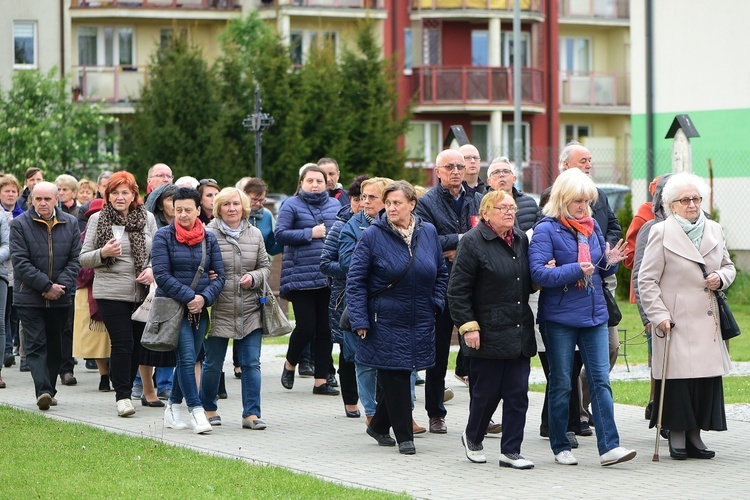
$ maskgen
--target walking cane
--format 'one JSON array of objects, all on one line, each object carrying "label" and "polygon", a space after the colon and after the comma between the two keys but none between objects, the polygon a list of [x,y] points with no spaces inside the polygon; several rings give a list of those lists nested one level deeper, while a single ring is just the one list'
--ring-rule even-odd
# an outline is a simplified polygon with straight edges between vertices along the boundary
[{"label": "walking cane", "polygon": [[662,426],[663,400],[664,402],[665,385],[668,361],[668,355],[670,340],[671,328],[674,328],[674,323],[671,323],[669,331],[665,333],[665,343],[663,365],[659,402],[659,406],[657,418],[655,451],[653,456],[652,461],[659,462],[659,452],[660,438]]}]

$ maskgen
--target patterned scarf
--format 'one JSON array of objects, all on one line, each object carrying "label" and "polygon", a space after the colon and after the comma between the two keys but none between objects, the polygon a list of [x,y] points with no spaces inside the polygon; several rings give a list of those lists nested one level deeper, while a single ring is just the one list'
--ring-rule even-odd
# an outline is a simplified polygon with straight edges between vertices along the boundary
[{"label": "patterned scarf", "polygon": [[411,242],[414,230],[416,225],[414,216],[412,214],[411,217],[410,222],[407,228],[403,229],[398,227],[393,224],[388,219],[388,225],[394,230],[403,238],[406,243],[410,253],[410,255],[412,251],[411,246]]},{"label": "patterned scarf", "polygon": [[199,243],[203,240],[205,233],[204,227],[199,218],[196,218],[193,228],[189,230],[185,229],[179,224],[175,222],[174,225],[176,232],[176,238],[178,242],[185,244],[189,246],[193,246]]},{"label": "patterned scarf", "polygon": [[[576,236],[578,247],[578,263],[586,262],[591,263],[591,256],[588,239],[594,233],[594,221],[591,217],[587,217],[580,219],[571,219],[560,217],[559,219],[563,226],[569,229]],[[593,279],[593,275],[584,275],[583,278],[577,281],[577,287],[582,290],[585,289],[589,294],[594,292]]]},{"label": "patterned scarf", "polygon": [[[102,248],[113,236],[112,225],[123,225],[129,240],[134,263],[136,277],[142,272],[149,257],[146,248],[145,228],[147,219],[147,211],[144,205],[139,205],[136,209],[129,211],[127,218],[118,213],[111,204],[107,203],[100,212],[95,241],[96,248]],[[115,262],[117,257],[109,257],[102,260],[109,269]]]}]

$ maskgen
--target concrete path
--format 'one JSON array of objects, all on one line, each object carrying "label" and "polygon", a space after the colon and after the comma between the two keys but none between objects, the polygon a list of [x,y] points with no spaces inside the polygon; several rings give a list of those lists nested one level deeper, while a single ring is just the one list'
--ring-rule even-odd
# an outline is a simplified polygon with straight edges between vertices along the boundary
[{"label": "concrete path", "polygon": [[[531,392],[523,455],[537,464],[534,470],[518,471],[498,467],[500,438],[486,438],[487,464],[472,464],[466,459],[459,439],[467,420],[468,390],[452,377],[447,381],[457,395],[447,404],[448,435],[425,434],[415,438],[417,455],[401,457],[396,448],[380,448],[365,432],[364,418],[346,419],[341,398],[312,395],[313,380],[297,378],[292,392],[284,389],[279,382],[285,346],[264,346],[262,353],[262,416],[269,428],[261,432],[241,429],[240,381],[232,376],[231,351],[225,365],[229,398],[219,402],[223,425],[206,436],[163,428],[163,410],[136,405],[137,413],[128,419],[116,415],[114,393],[98,393],[98,373],[77,365],[78,386],[58,386],[59,405],[44,413],[46,417],[92,425],[112,432],[147,437],[207,453],[246,460],[251,463],[276,465],[346,485],[400,492],[419,498],[661,498],[743,498],[747,493],[747,465],[750,428],[747,406],[728,408],[729,432],[705,434],[705,442],[718,453],[714,460],[671,461],[665,439],[661,441],[661,462],[653,462],[655,430],[648,430],[642,407],[616,405],[616,416],[622,444],[639,452],[632,462],[607,468],[600,466],[594,437],[580,437],[581,447],[574,452],[580,463],[577,467],[555,465],[549,442],[538,435],[542,396]],[[9,387],[0,391],[0,403],[37,413],[30,374],[18,372],[18,364],[1,372]],[[418,387],[415,417],[418,423],[427,426],[423,389]],[[498,411],[495,421],[502,421]]]}]

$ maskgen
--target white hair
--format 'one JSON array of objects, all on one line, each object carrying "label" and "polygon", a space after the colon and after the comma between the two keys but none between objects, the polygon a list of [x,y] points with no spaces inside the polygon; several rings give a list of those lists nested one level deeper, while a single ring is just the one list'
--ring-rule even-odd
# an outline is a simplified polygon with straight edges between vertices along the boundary
[{"label": "white hair", "polygon": [[195,177],[189,176],[183,176],[176,180],[174,184],[179,187],[189,187],[196,190],[199,185],[199,181]]},{"label": "white hair", "polygon": [[493,159],[489,167],[488,166],[487,176],[492,171],[494,166],[498,164],[507,164],[507,165],[514,175],[516,175],[515,167],[507,157],[501,156]]},{"label": "white hair", "polygon": [[570,161],[571,155],[574,150],[579,147],[584,147],[580,142],[573,140],[568,143],[562,151],[559,158],[559,171],[562,172],[566,170],[565,164]]},{"label": "white hair", "polygon": [[671,205],[684,190],[691,187],[697,189],[701,197],[705,200],[709,197],[711,190],[702,178],[694,174],[684,172],[671,175],[668,180],[662,191],[662,205],[668,217],[672,214]]}]

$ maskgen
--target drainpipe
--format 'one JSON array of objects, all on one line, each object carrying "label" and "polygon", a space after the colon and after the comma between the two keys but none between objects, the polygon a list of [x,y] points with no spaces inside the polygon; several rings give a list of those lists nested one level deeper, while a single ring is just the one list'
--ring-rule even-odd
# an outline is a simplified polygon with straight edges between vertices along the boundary
[{"label": "drainpipe", "polygon": [[653,133],[654,125],[654,102],[653,49],[653,7],[652,0],[645,0],[645,38],[646,44],[645,48],[646,74],[646,163],[646,188],[648,201],[652,199],[648,187],[655,176],[654,163],[654,137]]},{"label": "drainpipe", "polygon": [[65,0],[61,0],[59,6],[60,4],[60,75],[63,79],[65,75],[65,34]]}]

